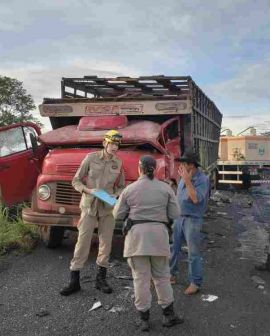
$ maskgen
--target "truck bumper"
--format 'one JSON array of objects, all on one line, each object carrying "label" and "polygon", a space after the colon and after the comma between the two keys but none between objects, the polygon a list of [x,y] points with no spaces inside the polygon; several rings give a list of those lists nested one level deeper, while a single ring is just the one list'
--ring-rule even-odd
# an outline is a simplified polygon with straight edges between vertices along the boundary
[{"label": "truck bumper", "polygon": [[54,226],[76,227],[79,220],[78,216],[69,215],[46,213],[36,212],[32,210],[30,209],[32,208],[24,208],[22,212],[22,218],[24,222],[24,223],[28,224]]},{"label": "truck bumper", "polygon": [[[58,226],[71,227],[69,228],[75,227],[76,229],[79,220],[79,216],[70,215],[56,214],[36,212],[34,211],[30,208],[24,208],[22,212],[22,218],[24,223],[32,225],[49,226]],[[118,234],[122,235],[122,230],[121,226],[117,225],[116,225],[114,230],[114,234]]]}]

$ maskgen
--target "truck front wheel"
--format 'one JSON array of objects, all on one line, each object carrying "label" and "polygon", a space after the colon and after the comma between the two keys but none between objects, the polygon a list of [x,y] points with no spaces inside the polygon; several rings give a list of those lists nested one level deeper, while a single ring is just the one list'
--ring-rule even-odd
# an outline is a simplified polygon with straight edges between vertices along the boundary
[{"label": "truck front wheel", "polygon": [[47,248],[55,248],[60,247],[64,236],[65,229],[64,227],[52,226],[41,226],[40,229],[41,238]]}]

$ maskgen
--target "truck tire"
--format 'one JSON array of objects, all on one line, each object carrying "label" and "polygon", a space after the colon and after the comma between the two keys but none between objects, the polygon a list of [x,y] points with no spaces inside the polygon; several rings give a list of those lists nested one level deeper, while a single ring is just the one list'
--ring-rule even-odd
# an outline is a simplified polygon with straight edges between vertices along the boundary
[{"label": "truck tire", "polygon": [[65,228],[66,227],[50,226],[41,226],[40,228],[40,232],[41,238],[43,242],[47,248],[55,248],[60,247],[64,236]]},{"label": "truck tire", "polygon": [[[39,230],[41,239],[47,248],[55,248],[60,247],[64,236],[65,231],[65,227],[51,226],[39,226]],[[36,187],[33,191],[32,195],[31,208],[34,212],[38,210],[37,204],[36,191]]]}]

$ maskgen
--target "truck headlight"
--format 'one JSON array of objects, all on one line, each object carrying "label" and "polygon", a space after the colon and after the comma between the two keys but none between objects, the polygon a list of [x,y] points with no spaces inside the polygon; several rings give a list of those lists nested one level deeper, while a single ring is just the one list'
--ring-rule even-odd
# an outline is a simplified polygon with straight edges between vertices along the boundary
[{"label": "truck headlight", "polygon": [[44,185],[39,186],[38,191],[38,197],[42,200],[44,201],[50,198],[50,194],[51,194],[50,188],[49,186],[44,184]]}]

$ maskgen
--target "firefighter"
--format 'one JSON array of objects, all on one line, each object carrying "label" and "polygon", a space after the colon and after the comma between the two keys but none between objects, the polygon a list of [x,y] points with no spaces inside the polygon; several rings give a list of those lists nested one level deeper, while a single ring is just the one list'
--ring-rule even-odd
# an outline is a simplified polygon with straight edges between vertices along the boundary
[{"label": "firefighter", "polygon": [[102,189],[118,198],[125,185],[125,180],[121,161],[116,155],[118,149],[121,142],[122,136],[117,130],[111,130],[106,133],[103,143],[103,150],[88,154],[82,162],[72,181],[73,187],[82,194],[80,205],[81,210],[81,214],[78,226],[78,237],[74,252],[74,255],[70,265],[70,281],[69,285],[61,290],[60,294],[67,296],[80,290],[80,272],[88,258],[91,244],[92,235],[95,227],[98,227],[99,249],[96,261],[97,265],[96,288],[105,293],[111,293],[112,289],[106,281],[106,276],[111,249],[113,233],[115,225],[111,207],[93,196],[92,193],[95,189]]},{"label": "firefighter", "polygon": [[168,230],[166,224],[179,216],[180,212],[176,197],[172,189],[169,185],[154,178],[154,172],[156,168],[156,161],[152,156],[146,155],[140,158],[139,165],[139,179],[124,189],[113,211],[114,218],[119,221],[127,219],[125,224],[127,234],[125,239],[124,256],[128,258],[128,263],[132,271],[135,294],[135,305],[141,320],[141,331],[149,331],[149,322],[151,302],[151,298],[150,283],[152,278],[158,297],[158,302],[163,311],[163,326],[168,327],[184,322],[174,313],[173,302],[174,300],[172,287],[170,283],[170,276],[169,263],[170,251]]}]

